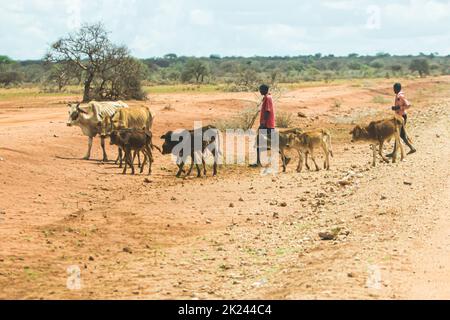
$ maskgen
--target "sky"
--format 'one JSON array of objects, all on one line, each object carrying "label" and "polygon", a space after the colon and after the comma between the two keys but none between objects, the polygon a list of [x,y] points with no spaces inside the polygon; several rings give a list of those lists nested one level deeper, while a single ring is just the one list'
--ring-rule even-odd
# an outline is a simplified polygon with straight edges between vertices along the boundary
[{"label": "sky", "polygon": [[103,22],[114,43],[127,45],[132,54],[139,58],[157,57],[169,53],[191,56],[208,56],[215,53],[224,56],[291,56],[320,53],[341,56],[351,53],[370,54],[385,52],[398,55],[428,53],[450,54],[450,0],[303,0],[225,0],[219,1],[201,0],[0,0],[0,55],[7,55],[16,60],[41,59],[51,44],[61,37],[76,30],[85,23]]}]

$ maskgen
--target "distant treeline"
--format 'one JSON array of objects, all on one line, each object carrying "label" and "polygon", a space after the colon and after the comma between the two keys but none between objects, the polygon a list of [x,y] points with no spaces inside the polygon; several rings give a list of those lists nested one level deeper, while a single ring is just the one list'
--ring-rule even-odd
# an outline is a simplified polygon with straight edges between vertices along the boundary
[{"label": "distant treeline", "polygon": [[[415,77],[424,77],[430,75],[450,75],[450,56],[440,56],[436,54],[421,54],[417,56],[392,56],[386,53],[380,53],[374,56],[360,56],[356,54],[351,54],[345,57],[336,57],[332,55],[324,56],[320,54],[303,56],[287,57],[223,57],[216,55],[199,58],[180,56],[173,54],[168,54],[163,57],[139,60],[143,65],[145,83],[149,85],[179,84],[184,83],[207,84],[223,84],[229,91],[246,91],[255,89],[258,84],[262,82],[271,83],[295,83],[309,81],[331,81],[335,79],[368,78],[389,78],[410,76]],[[36,61],[14,61],[5,56],[0,56],[0,86],[6,87],[24,84],[32,84],[39,85],[50,90],[62,90],[68,85],[81,85],[82,79],[75,77],[71,79],[65,78],[55,70],[55,65],[44,60]]]}]

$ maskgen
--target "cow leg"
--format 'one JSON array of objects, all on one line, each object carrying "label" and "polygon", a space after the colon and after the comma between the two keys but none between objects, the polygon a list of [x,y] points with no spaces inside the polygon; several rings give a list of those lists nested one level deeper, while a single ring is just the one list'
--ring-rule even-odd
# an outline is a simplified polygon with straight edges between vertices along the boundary
[{"label": "cow leg", "polygon": [[[383,160],[384,162],[389,163],[389,159],[387,158],[386,157],[383,153],[383,151],[384,141],[380,141],[379,145],[378,146],[378,153]],[[395,156],[395,149],[394,151],[394,158]],[[395,159],[394,162],[395,164]]]},{"label": "cow leg", "polygon": [[299,160],[297,168],[297,172],[300,173],[301,173],[301,172],[303,168],[303,154],[299,151],[298,150]]},{"label": "cow leg", "polygon": [[[389,159],[383,154],[383,151],[384,141],[380,141],[379,144],[379,148],[378,152],[379,154],[386,163],[389,163]],[[396,150],[394,150],[394,153],[393,155],[394,161],[393,161],[395,164],[396,160]]]},{"label": "cow leg", "polygon": [[119,146],[118,148],[118,156],[115,162],[116,165],[120,163],[120,168],[122,168],[122,156],[123,158],[122,151],[122,150]]},{"label": "cow leg", "polygon": [[395,136],[395,143],[394,150],[392,154],[393,163],[396,163],[398,152],[399,147],[402,152],[401,155],[401,161],[405,160],[404,159],[404,151],[403,146],[400,140],[400,134],[398,130]]},{"label": "cow leg", "polygon": [[141,152],[137,151],[138,163],[139,166],[141,166],[141,162],[140,153]]},{"label": "cow leg", "polygon": [[190,167],[186,175],[186,177],[189,177],[191,174],[193,169],[194,163],[195,161],[193,155],[191,158],[191,162]]},{"label": "cow leg", "polygon": [[144,156],[144,160],[140,168],[141,169],[140,172],[142,174],[144,170],[145,166],[148,160],[149,164],[149,175],[151,175],[151,168],[153,160],[152,155],[150,150],[149,152],[146,146],[142,151],[142,152]]},{"label": "cow leg", "polygon": [[177,177],[179,178],[184,171],[183,169],[185,165],[184,161],[182,162],[178,165],[179,169],[179,170],[176,176]]},{"label": "cow leg", "polygon": [[374,144],[371,145],[373,152],[373,159],[372,166],[375,167],[376,167],[376,153],[377,155],[376,145]]},{"label": "cow leg", "polygon": [[121,152],[120,156],[121,154],[120,164],[120,168],[124,167],[123,166],[123,165],[124,159],[126,163],[126,156],[125,158],[126,154],[125,156],[125,150],[121,148]]},{"label": "cow leg", "polygon": [[311,169],[308,162],[308,152],[309,151],[305,152],[305,165],[308,170],[312,170]]},{"label": "cow leg", "polygon": [[214,151],[212,153],[214,157],[213,172],[213,176],[216,176],[217,174],[217,168],[219,159],[218,158],[218,153],[217,149],[214,149]]},{"label": "cow leg", "polygon": [[201,173],[201,169],[199,164],[196,164],[197,172],[197,178],[201,178],[202,177]]},{"label": "cow leg", "polygon": [[401,161],[404,161],[405,157],[405,153],[404,146],[400,143],[399,142],[399,146],[401,153]]},{"label": "cow leg", "polygon": [[[151,175],[152,173],[152,166],[154,159],[153,161],[153,156],[151,148],[148,145],[146,148],[147,155],[149,162],[149,170],[148,175]],[[143,165],[142,169],[144,167]]]},{"label": "cow leg", "polygon": [[126,147],[125,154],[125,167],[123,173],[124,174],[126,174],[127,169],[127,165],[129,165],[131,169],[132,173],[133,176],[135,173],[134,167],[132,162],[131,149],[128,147]]},{"label": "cow leg", "polygon": [[330,154],[328,149],[325,143],[322,144],[322,145],[324,153],[325,153],[325,160],[324,169],[329,170],[330,170]]},{"label": "cow leg", "polygon": [[[139,151],[137,150],[136,149],[133,153],[132,161],[134,165],[135,160],[137,155],[139,155]],[[140,158],[139,161],[138,165],[140,166]]]},{"label": "cow leg", "polygon": [[123,173],[125,176],[129,162],[128,159],[128,155],[127,150],[124,150],[125,163]]},{"label": "cow leg", "polygon": [[84,160],[88,160],[90,159],[91,151],[93,143],[93,137],[88,137],[88,150],[84,158],[82,159]]},{"label": "cow leg", "polygon": [[127,151],[128,155],[128,159],[130,167],[131,167],[132,175],[135,175],[135,170],[131,155],[131,150],[130,148],[126,148],[128,149]]},{"label": "cow leg", "polygon": [[103,137],[101,137],[101,145],[103,153],[103,162],[108,162],[108,159],[105,147],[105,138]]},{"label": "cow leg", "polygon": [[280,149],[279,153],[281,157],[283,169],[283,173],[285,173],[287,169],[286,158],[285,153],[284,155],[284,150]]},{"label": "cow leg", "polygon": [[203,172],[205,177],[207,174],[206,163],[204,159],[205,158],[202,158]]},{"label": "cow leg", "polygon": [[320,168],[317,163],[315,157],[314,152],[312,149],[310,153],[309,151],[312,160],[316,168],[316,171],[320,171]]},{"label": "cow leg", "polygon": [[402,162],[405,158],[405,151],[403,145],[400,140],[400,134],[399,132],[397,136],[396,134],[396,139],[397,145],[400,149],[401,153],[401,160]]},{"label": "cow leg", "polygon": [[147,159],[150,163],[150,160],[147,154],[147,150],[145,149],[143,150],[142,151],[142,152],[144,156],[144,160],[142,164],[139,168],[140,168],[140,173],[142,174],[144,170],[145,166],[147,162]]}]

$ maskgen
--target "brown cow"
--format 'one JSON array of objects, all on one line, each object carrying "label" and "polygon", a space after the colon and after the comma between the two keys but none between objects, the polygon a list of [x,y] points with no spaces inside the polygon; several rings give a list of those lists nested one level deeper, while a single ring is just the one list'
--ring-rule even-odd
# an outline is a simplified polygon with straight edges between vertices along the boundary
[{"label": "brown cow", "polygon": [[[155,116],[152,111],[148,108],[144,106],[140,106],[136,107],[132,107],[124,109],[119,110],[112,116],[105,116],[99,124],[100,127],[101,137],[104,138],[109,135],[112,131],[116,130],[125,129],[144,129],[149,131],[152,130],[154,120]],[[117,159],[116,164],[120,162],[120,168],[122,168],[122,150],[119,146],[119,154]],[[139,156],[139,152],[136,152],[133,157],[133,163],[137,153],[139,163],[139,167],[141,164],[140,158]]]},{"label": "brown cow", "polygon": [[383,154],[383,146],[386,141],[390,141],[394,137],[396,143],[396,147],[393,154],[393,163],[395,163],[397,158],[397,153],[399,146],[401,151],[401,160],[403,161],[405,157],[405,152],[400,140],[400,133],[401,129],[404,125],[404,120],[400,117],[396,116],[392,118],[372,122],[366,127],[356,126],[350,133],[352,136],[352,142],[361,141],[366,141],[370,142],[373,150],[373,161],[372,165],[376,167],[376,162],[377,144],[379,148],[379,154],[385,162],[389,163],[389,159]]},{"label": "brown cow", "polygon": [[286,151],[292,149],[290,143],[292,139],[295,135],[299,135],[303,133],[303,130],[299,128],[292,128],[294,129],[290,129],[283,131],[279,132],[279,152],[281,156],[283,165],[283,172],[286,172],[286,168],[289,163],[290,163],[291,159],[286,156]]},{"label": "brown cow", "polygon": [[[295,149],[299,155],[299,161],[297,169],[297,173],[302,171],[304,155],[305,157],[305,163],[307,168],[310,169],[308,162],[308,155],[310,155],[316,167],[316,171],[320,170],[315,158],[315,150],[320,147],[323,149],[325,156],[324,168],[328,170],[330,169],[330,156],[333,157],[333,154],[331,142],[331,134],[327,130],[322,129],[306,132],[296,132],[288,133],[286,138],[280,138],[280,141],[286,139],[287,139],[287,143],[286,148]],[[283,169],[285,173],[287,164],[285,160],[284,152],[283,148],[280,148],[280,154],[282,151]]]},{"label": "brown cow", "polygon": [[123,174],[126,174],[128,164],[131,168],[132,173],[134,176],[135,172],[131,154],[132,151],[143,152],[145,156],[144,161],[141,167],[140,173],[142,173],[145,165],[148,160],[149,162],[149,170],[148,174],[150,175],[152,171],[152,167],[153,159],[152,149],[157,146],[152,145],[152,134],[149,130],[129,129],[123,129],[110,132],[111,145],[116,145],[125,151],[125,166]]}]

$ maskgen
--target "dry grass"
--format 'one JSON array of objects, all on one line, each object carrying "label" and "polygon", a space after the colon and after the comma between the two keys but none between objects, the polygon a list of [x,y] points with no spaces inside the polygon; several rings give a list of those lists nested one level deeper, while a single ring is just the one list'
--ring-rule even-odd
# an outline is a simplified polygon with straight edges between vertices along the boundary
[{"label": "dry grass", "polygon": [[288,128],[292,127],[293,121],[293,117],[291,113],[285,112],[280,112],[277,114],[276,121],[276,126],[279,128]]},{"label": "dry grass", "polygon": [[375,96],[372,100],[373,103],[380,104],[388,104],[389,102],[389,100],[382,96],[378,95],[379,96]]},{"label": "dry grass", "polygon": [[229,129],[237,130],[238,129],[246,130],[252,127],[252,123],[256,113],[256,109],[250,107],[244,109],[237,114],[231,118],[223,120],[219,120],[215,122],[215,126],[222,131]]},{"label": "dry grass", "polygon": [[337,110],[341,108],[342,106],[342,101],[335,99],[337,100],[334,100],[332,107],[333,109],[337,109]]}]

